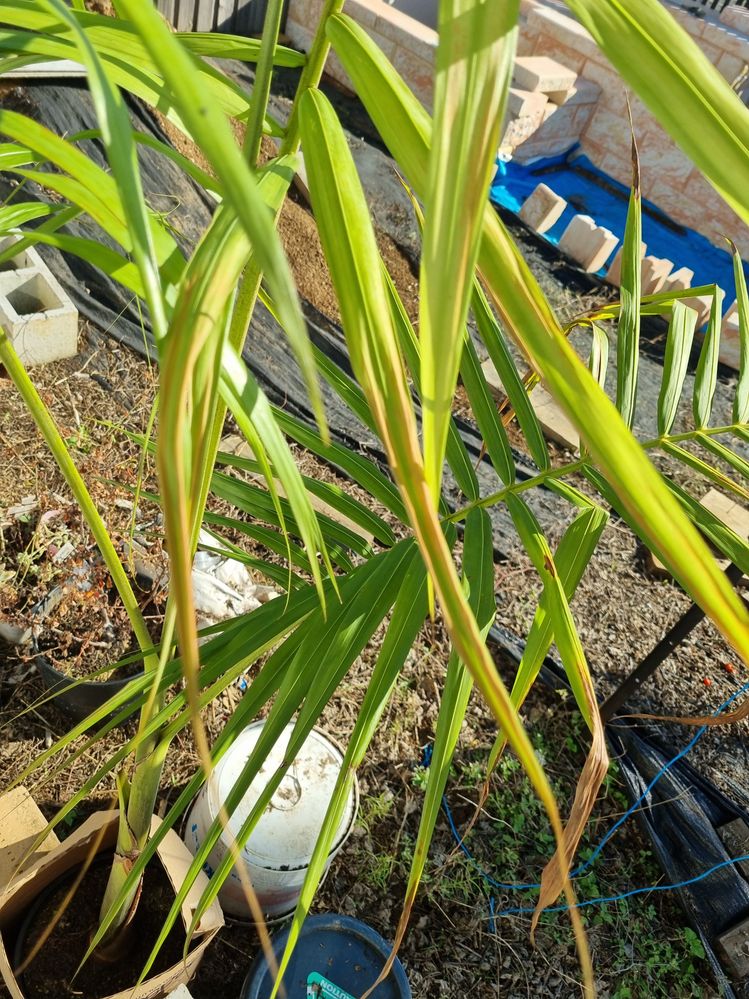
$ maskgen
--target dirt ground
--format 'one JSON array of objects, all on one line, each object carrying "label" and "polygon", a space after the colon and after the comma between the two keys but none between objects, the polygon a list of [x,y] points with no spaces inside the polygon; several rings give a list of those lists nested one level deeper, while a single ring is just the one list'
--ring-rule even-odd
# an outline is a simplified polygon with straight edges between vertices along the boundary
[{"label": "dirt ground", "polygon": [[[579,973],[568,915],[555,912],[542,917],[535,948],[529,940],[530,912],[534,894],[492,886],[482,872],[502,884],[535,883],[554,846],[548,825],[514,757],[505,758],[493,780],[491,795],[467,843],[472,859],[460,852],[446,812],[440,815],[425,879],[401,953],[416,998],[578,996]],[[361,809],[357,824],[318,897],[316,909],[359,916],[392,939],[403,899],[428,772],[424,767],[424,748],[432,740],[448,652],[443,634],[426,627],[414,648],[360,773]],[[34,371],[34,377],[123,552],[134,529],[158,559],[162,550],[156,507],[143,501],[133,528],[132,487],[138,475],[139,448],[122,432],[144,432],[155,393],[157,373],[124,348],[83,327],[78,357]],[[690,603],[673,583],[651,575],[635,538],[620,521],[612,518],[572,606],[603,699]],[[583,909],[601,998],[717,996],[705,957],[679,906],[666,892]],[[636,709],[680,714],[710,711],[749,677],[711,625],[703,624],[644,688]],[[70,496],[8,379],[0,377],[0,514],[33,496],[32,523],[51,510],[70,506]],[[51,703],[42,704],[43,688],[28,656],[0,644],[0,776],[9,782],[68,724]],[[523,714],[561,802],[569,803],[587,748],[581,719],[569,703],[539,684],[528,700]],[[663,877],[635,823],[629,822],[577,888],[586,901],[661,882]],[[482,702],[473,696],[446,795],[455,829],[462,829],[472,813],[495,728]],[[197,999],[238,996],[247,969],[257,953],[257,940],[245,926],[229,923],[209,952],[190,990]],[[332,293],[308,212],[295,198],[285,207],[281,229],[302,293],[334,319]],[[746,722],[732,728],[714,730],[702,740],[693,757],[709,776],[745,804],[749,799],[746,765]],[[528,559],[518,556],[496,565],[500,623],[523,635],[531,623],[539,586]],[[598,299],[601,290],[569,284],[563,265],[553,262],[517,227],[516,236],[555,307],[567,317]],[[321,726],[342,742],[350,731],[382,636],[377,636],[335,693]],[[64,803],[123,737],[117,731],[68,770],[42,784],[34,794],[48,816]],[[617,767],[612,767],[580,851],[584,858],[627,805]],[[180,735],[169,749],[161,808],[174,799],[198,763],[190,737]],[[413,317],[416,313],[416,283],[409,255],[382,233],[379,242]],[[205,719],[213,739],[241,693],[232,690]],[[27,602],[13,609],[21,616],[45,583],[46,548],[35,561],[40,580],[24,587]],[[315,459],[299,452],[307,472],[351,487]],[[92,796],[93,803],[109,802],[114,784],[106,779]],[[669,739],[678,747],[688,738],[687,729],[668,727]],[[146,483],[153,484],[153,468],[146,463]],[[505,680],[512,680],[509,666],[500,662]]]}]

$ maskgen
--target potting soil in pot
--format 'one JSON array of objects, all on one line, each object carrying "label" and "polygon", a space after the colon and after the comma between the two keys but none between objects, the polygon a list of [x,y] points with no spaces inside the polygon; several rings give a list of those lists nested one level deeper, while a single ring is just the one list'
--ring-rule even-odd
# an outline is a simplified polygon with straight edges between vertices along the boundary
[{"label": "potting soil in pot", "polygon": [[[88,571],[83,586],[65,585],[63,598],[45,619],[38,640],[38,649],[54,667],[71,679],[84,679],[88,682],[105,681],[130,677],[142,671],[142,660],[137,657],[114,670],[110,668],[119,660],[139,650],[126,612],[105,569],[99,566]],[[152,605],[143,612],[154,642],[158,640],[163,615],[158,607]]]},{"label": "potting soil in pot", "polygon": [[[100,908],[109,872],[109,863],[97,863],[89,870],[49,936],[22,976],[22,986],[26,999],[61,999],[66,996],[100,999],[133,987],[143,969],[174,898],[174,890],[161,864],[157,861],[149,864],[144,876],[144,881],[127,948],[120,959],[110,964],[92,958],[75,974],[98,924]],[[64,904],[77,872],[73,872],[54,884],[51,890],[40,897],[40,904],[31,917],[22,951],[16,953],[16,964],[25,960]],[[184,926],[178,918],[161,949],[149,976],[155,976],[181,961],[185,938]]]}]

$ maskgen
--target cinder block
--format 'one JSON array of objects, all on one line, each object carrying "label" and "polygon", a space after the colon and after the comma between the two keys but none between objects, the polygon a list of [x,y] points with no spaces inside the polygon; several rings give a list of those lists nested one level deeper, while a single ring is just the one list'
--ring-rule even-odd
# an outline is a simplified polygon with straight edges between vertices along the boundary
[{"label": "cinder block", "polygon": [[544,233],[551,229],[562,215],[567,205],[567,201],[558,195],[545,184],[539,184],[529,197],[525,201],[520,211],[519,216],[526,224],[540,233]]},{"label": "cinder block", "polygon": [[[56,279],[33,248],[21,252],[0,267],[0,322],[23,363],[29,366],[41,364],[73,356],[77,353],[78,325],[78,312]],[[1,250],[9,244],[7,240],[0,244]]]},{"label": "cinder block", "polygon": [[576,215],[564,231],[559,244],[560,249],[578,263],[584,271],[594,273],[602,268],[619,242],[618,238],[606,228],[598,226],[590,216]]},{"label": "cinder block", "polygon": [[[730,857],[735,858],[749,855],[749,827],[743,819],[738,818],[717,828],[718,835]],[[736,865],[744,877],[749,879],[749,860],[739,861]]]},{"label": "cinder block", "polygon": [[671,273],[666,279],[661,289],[662,292],[669,292],[685,290],[691,287],[694,276],[694,271],[686,267],[683,267],[678,270]]},{"label": "cinder block", "polygon": [[[607,272],[605,280],[610,284],[616,287],[621,287],[621,276],[622,260],[624,247],[622,245],[617,252]],[[641,260],[647,252],[647,244],[641,241]]]},{"label": "cinder block", "polygon": [[528,56],[516,58],[513,77],[513,86],[529,91],[547,93],[569,90],[574,86],[577,78],[577,73],[569,69],[557,61],[546,56]]},{"label": "cinder block", "polygon": [[533,92],[511,87],[508,93],[507,109],[509,114],[514,118],[538,113],[544,111],[548,102],[546,95],[540,92]]},{"label": "cinder block", "polygon": [[731,978],[738,982],[744,981],[749,975],[749,919],[745,919],[718,937],[716,943],[716,948],[724,968]]},{"label": "cinder block", "polygon": [[649,295],[658,293],[671,273],[673,268],[673,262],[665,258],[658,258],[654,256],[646,256],[643,261],[642,278],[642,295]]}]

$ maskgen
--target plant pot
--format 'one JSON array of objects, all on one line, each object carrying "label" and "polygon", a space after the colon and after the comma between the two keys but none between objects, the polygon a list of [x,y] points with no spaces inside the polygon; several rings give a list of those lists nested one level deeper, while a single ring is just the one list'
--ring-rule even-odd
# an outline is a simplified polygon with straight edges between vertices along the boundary
[{"label": "plant pot", "polygon": [[[46,888],[80,866],[101,835],[98,852],[105,855],[113,849],[117,838],[118,812],[95,813],[64,841],[32,867],[13,879],[0,898],[0,973],[13,999],[24,999],[24,993],[12,970],[9,954],[13,953],[13,943],[26,914]],[[219,904],[215,901],[202,918],[195,936],[196,942],[184,962],[180,961],[161,973],[145,981],[141,986],[121,991],[107,999],[156,999],[166,995],[180,984],[186,984],[195,973],[205,950],[223,924],[223,918]],[[192,858],[175,832],[170,829],[158,848],[157,855],[175,892],[182,883]],[[183,922],[187,932],[198,900],[208,881],[202,873],[196,881],[182,907]],[[151,828],[152,835],[162,822],[154,816]]]},{"label": "plant pot", "polygon": [[[291,914],[296,907],[312,855],[343,761],[342,753],[325,734],[313,728],[240,854],[267,922],[279,921]],[[193,853],[197,851],[258,741],[265,721],[258,721],[246,727],[216,766],[208,781],[196,798],[188,815],[184,832],[184,842]],[[282,764],[294,725],[290,724],[283,730],[263,766],[229,821],[229,832],[235,836],[255,804],[269,776]],[[252,919],[239,875],[232,869],[218,895],[224,913],[242,919]],[[329,854],[326,871],[353,828],[358,808],[358,785],[355,781]],[[223,832],[210,854],[205,868],[210,875],[230,849],[226,836]]]},{"label": "plant pot", "polygon": [[[371,987],[383,968],[392,949],[391,945],[366,924],[346,916],[331,914],[309,916],[303,926],[289,966],[283,978],[287,999],[303,999],[312,993],[307,989],[310,974],[322,975],[326,981],[338,988],[320,994],[336,996],[346,994],[357,999]],[[272,991],[274,977],[262,952],[251,968],[243,986],[241,999],[268,999]],[[402,963],[396,958],[388,977],[372,994],[373,999],[411,999],[412,994]],[[281,959],[288,937],[289,927],[272,936],[273,951],[277,961]]]},{"label": "plant pot", "polygon": [[77,723],[103,705],[114,695],[124,689],[133,677],[127,677],[98,682],[74,680],[59,670],[43,655],[38,654],[34,661],[46,687],[54,697],[53,703]]}]

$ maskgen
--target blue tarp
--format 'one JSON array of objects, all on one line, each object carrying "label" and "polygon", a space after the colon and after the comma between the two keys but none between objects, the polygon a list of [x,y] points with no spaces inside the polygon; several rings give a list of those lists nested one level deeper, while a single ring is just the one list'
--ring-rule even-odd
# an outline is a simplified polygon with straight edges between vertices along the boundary
[{"label": "blue tarp", "polygon": [[[540,183],[544,183],[569,202],[562,217],[544,237],[556,245],[572,217],[577,214],[589,215],[599,224],[609,229],[622,240],[624,233],[630,190],[596,168],[588,158],[573,151],[562,156],[539,160],[527,165],[500,162],[490,190],[490,197],[493,203],[517,213],[525,200]],[[694,271],[693,287],[717,282],[725,291],[728,305],[735,297],[732,260],[730,254],[714,246],[702,235],[673,223],[658,220],[665,215],[655,205],[643,200],[643,240],[647,245],[647,254],[672,260],[676,271],[685,266]]]}]

